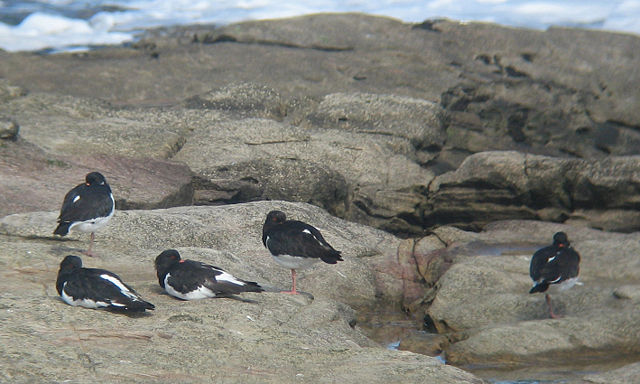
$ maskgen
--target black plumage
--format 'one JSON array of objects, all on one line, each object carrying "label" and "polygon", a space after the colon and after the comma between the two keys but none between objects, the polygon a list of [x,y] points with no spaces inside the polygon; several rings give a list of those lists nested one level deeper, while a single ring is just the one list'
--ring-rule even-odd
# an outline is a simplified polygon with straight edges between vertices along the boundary
[{"label": "black plumage", "polygon": [[92,268],[83,268],[81,257],[69,255],[65,257],[61,263],[56,283],[56,288],[63,301],[70,305],[96,309],[101,308],[124,311],[137,312],[155,309],[154,305],[146,301],[132,288],[123,282],[119,276],[107,270]]},{"label": "black plumage", "polygon": [[58,225],[54,232],[57,235],[64,236],[68,234],[70,230],[77,230],[91,233],[91,239],[89,248],[85,253],[92,256],[91,250],[94,240],[94,232],[104,226],[110,219],[113,215],[115,208],[115,202],[112,194],[111,189],[103,175],[98,172],[91,172],[85,176],[85,183],[78,185],[69,191],[65,196],[58,219]]},{"label": "black plumage", "polygon": [[339,261],[342,261],[341,252],[334,249],[323,237],[319,230],[305,222],[294,220],[287,220],[285,213],[278,211],[271,211],[267,215],[263,228],[262,241],[264,245],[271,253],[275,261],[282,266],[291,269],[292,277],[292,290],[287,293],[296,293],[296,270],[306,268],[319,260],[329,264],[335,264]]},{"label": "black plumage", "polygon": [[184,300],[193,300],[211,297],[228,297],[245,292],[261,292],[265,290],[257,283],[236,278],[222,269],[202,262],[182,259],[178,251],[172,249],[164,251],[155,258],[155,265],[159,284],[169,294]]},{"label": "black plumage", "polygon": [[[557,232],[554,236],[552,245],[542,248],[535,252],[531,260],[530,269],[530,276],[535,283],[528,293],[546,292],[551,285],[557,285],[560,290],[568,289],[577,282],[579,271],[580,255],[571,246],[567,236],[564,232]],[[545,298],[547,302],[550,316],[555,319],[556,315],[553,312],[551,307],[549,294],[545,294]]]}]

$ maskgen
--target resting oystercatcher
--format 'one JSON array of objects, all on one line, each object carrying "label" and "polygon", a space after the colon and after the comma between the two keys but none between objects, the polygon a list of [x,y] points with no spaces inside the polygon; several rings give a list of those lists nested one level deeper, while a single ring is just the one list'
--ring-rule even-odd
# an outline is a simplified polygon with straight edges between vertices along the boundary
[{"label": "resting oystercatcher", "polygon": [[86,175],[86,182],[78,185],[69,191],[65,196],[58,220],[59,226],[55,229],[54,234],[64,236],[68,234],[70,230],[77,230],[91,233],[90,244],[88,250],[83,253],[89,256],[94,256],[91,250],[94,240],[94,232],[102,227],[110,220],[114,213],[115,209],[115,202],[110,188],[103,175],[98,172],[92,172]]},{"label": "resting oystercatcher", "polygon": [[142,312],[148,309],[152,310],[156,307],[145,300],[115,274],[103,269],[83,268],[81,257],[69,255],[65,257],[61,263],[56,283],[56,289],[64,302],[73,306],[80,306],[93,309],[104,308],[115,310],[135,312]]},{"label": "resting oystercatcher", "polygon": [[260,292],[264,291],[263,287],[254,282],[247,281],[236,278],[222,269],[202,262],[182,259],[178,251],[169,248],[156,257],[155,264],[159,284],[169,294],[183,300],[193,300],[216,297],[233,297],[233,295],[245,292]]},{"label": "resting oystercatcher", "polygon": [[335,264],[339,261],[343,261],[340,251],[335,250],[322,236],[318,229],[306,223],[295,220],[287,220],[285,213],[275,210],[268,213],[263,228],[262,242],[271,253],[274,259],[279,265],[291,269],[292,283],[292,289],[283,293],[297,294],[296,285],[296,270],[307,268],[319,260],[329,264]]},{"label": "resting oystercatcher", "polygon": [[[577,283],[579,270],[580,256],[571,246],[566,234],[563,232],[557,232],[553,237],[553,244],[549,246],[542,248],[535,252],[532,258],[530,266],[530,275],[534,282],[534,284],[529,293],[546,292],[551,285],[556,286],[558,291],[562,291],[570,288]],[[545,296],[550,318],[555,318],[559,317],[552,310],[550,299],[548,292]]]}]

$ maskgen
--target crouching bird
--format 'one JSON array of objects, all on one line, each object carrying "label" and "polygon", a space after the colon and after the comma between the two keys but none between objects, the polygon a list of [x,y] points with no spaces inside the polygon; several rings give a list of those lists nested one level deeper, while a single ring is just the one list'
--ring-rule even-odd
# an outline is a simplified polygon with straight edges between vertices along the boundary
[{"label": "crouching bird", "polygon": [[178,251],[173,249],[164,251],[155,258],[155,266],[160,286],[170,295],[183,300],[193,300],[216,297],[230,297],[245,292],[261,292],[265,289],[257,283],[236,278],[220,268],[194,260],[182,259]]},{"label": "crouching bird", "polygon": [[[535,252],[531,260],[530,269],[530,275],[534,282],[534,285],[528,293],[547,292],[551,285],[558,291],[562,291],[570,288],[577,283],[579,270],[580,256],[571,246],[566,234],[563,232],[556,232],[553,237],[553,244],[549,246],[542,248]],[[546,293],[545,298],[548,308],[550,318],[557,318],[560,317],[553,312],[551,304],[550,294]]]},{"label": "crouching bird", "polygon": [[80,306],[93,309],[104,308],[121,311],[138,312],[155,309],[154,305],[144,300],[135,290],[123,282],[119,276],[104,269],[88,268],[83,268],[81,257],[70,255],[65,257],[61,263],[56,283],[56,289],[64,302],[73,306]]},{"label": "crouching bird", "polygon": [[329,264],[335,264],[339,261],[343,261],[340,251],[335,250],[323,237],[318,229],[306,223],[295,220],[287,220],[285,213],[275,210],[268,213],[263,226],[262,242],[272,255],[276,263],[291,270],[292,282],[292,289],[282,293],[298,294],[296,283],[296,270],[308,268],[320,260]]}]

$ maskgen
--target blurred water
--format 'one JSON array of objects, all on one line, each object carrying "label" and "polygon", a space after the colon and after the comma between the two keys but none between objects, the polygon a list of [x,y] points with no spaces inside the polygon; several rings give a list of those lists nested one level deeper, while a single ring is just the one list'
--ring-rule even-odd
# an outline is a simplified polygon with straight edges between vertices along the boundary
[{"label": "blurred water", "polygon": [[640,0],[585,1],[579,0],[374,0],[367,1],[351,0],[323,0],[303,2],[287,0],[246,0],[242,1],[204,0],[0,0],[0,48],[10,51],[29,51],[47,48],[64,49],[71,47],[85,49],[90,46],[116,44],[133,40],[138,32],[145,29],[157,27],[194,24],[225,24],[245,20],[279,18],[321,12],[362,12],[393,17],[408,22],[420,22],[426,19],[443,17],[464,21],[487,21],[505,25],[541,29],[551,26],[574,26],[640,34]]}]

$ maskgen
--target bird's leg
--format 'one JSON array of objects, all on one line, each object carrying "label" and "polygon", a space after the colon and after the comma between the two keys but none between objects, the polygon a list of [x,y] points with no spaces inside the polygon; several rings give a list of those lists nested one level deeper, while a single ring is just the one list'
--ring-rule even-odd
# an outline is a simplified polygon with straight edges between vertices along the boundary
[{"label": "bird's leg", "polygon": [[562,317],[560,316],[555,314],[552,309],[550,296],[549,294],[545,294],[545,298],[548,308],[550,318],[555,319]]},{"label": "bird's leg", "polygon": [[295,269],[291,269],[292,281],[292,287],[291,291],[282,291],[282,293],[293,294],[298,294],[298,292],[296,290],[296,273]]},{"label": "bird's leg", "polygon": [[91,257],[95,256],[92,252],[92,247],[94,240],[94,232],[91,232],[90,238],[90,242],[88,250],[82,253],[84,254]]}]

